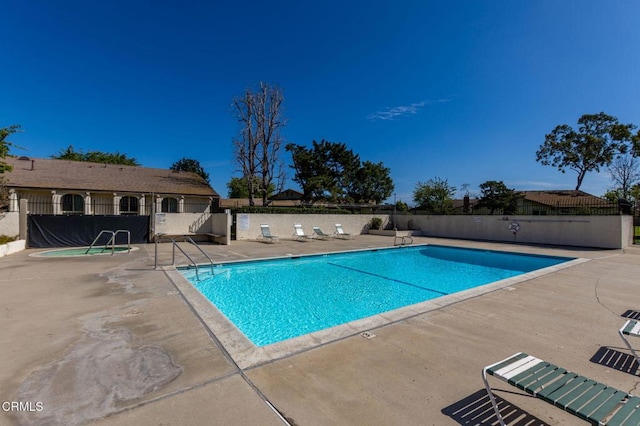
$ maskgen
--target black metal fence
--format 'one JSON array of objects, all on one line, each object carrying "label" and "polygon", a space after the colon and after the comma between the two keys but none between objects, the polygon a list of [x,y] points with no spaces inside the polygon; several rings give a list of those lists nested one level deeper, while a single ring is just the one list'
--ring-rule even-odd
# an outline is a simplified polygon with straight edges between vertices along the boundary
[{"label": "black metal fence", "polygon": [[[522,200],[515,205],[508,208],[491,208],[472,203],[466,206],[459,203],[435,209],[416,208],[407,210],[397,208],[391,204],[384,204],[375,206],[358,204],[321,206],[311,205],[283,207],[243,207],[230,209],[232,213],[305,214],[336,214],[413,215],[532,215],[536,216],[581,215],[614,215],[627,214],[640,217],[640,210],[636,205],[626,202],[611,202],[607,200],[594,198],[587,200],[565,200],[541,203]],[[29,214],[81,215],[134,215],[149,216],[152,212],[163,213],[217,213],[226,210],[207,200],[179,200],[175,198],[164,198],[153,205],[149,199],[143,200],[133,197],[123,197],[117,200],[96,197],[89,200],[88,205],[84,198],[63,198],[55,204],[49,197],[45,199],[29,199],[27,205]]]},{"label": "black metal fence", "polygon": [[625,201],[614,202],[596,197],[573,197],[565,199],[555,199],[534,201],[525,199],[520,199],[511,206],[504,208],[491,208],[481,205],[475,200],[469,203],[465,203],[460,200],[456,200],[431,209],[420,208],[406,209],[399,209],[392,204],[373,205],[353,204],[327,204],[321,205],[315,204],[284,207],[273,206],[263,207],[259,206],[231,208],[232,213],[305,214],[366,214],[383,215],[387,214],[432,215],[530,215],[538,216],[579,215],[617,215],[624,214],[640,216],[640,213],[633,204]]},{"label": "black metal fence", "polygon": [[93,198],[88,203],[82,198],[62,198],[59,203],[48,200],[28,200],[27,207],[29,214],[52,215],[101,215],[105,216],[114,215],[149,216],[152,212],[163,213],[200,213],[211,212],[213,208],[209,200],[183,201],[173,198],[165,198],[154,205],[148,200],[144,201],[134,197],[123,197],[116,201],[103,198]]},{"label": "black metal fence", "polygon": [[520,200],[507,207],[497,207],[493,208],[477,203],[446,205],[436,209],[412,209],[409,214],[452,215],[521,215],[544,216],[579,215],[640,215],[634,204],[626,201],[614,202],[593,197],[587,198],[578,197],[574,199],[542,201]]},{"label": "black metal fence", "polygon": [[543,216],[547,215],[551,216],[566,215],[609,215],[632,214],[633,210],[632,205],[622,205],[618,203],[605,200],[592,199],[588,200],[579,200],[558,200],[540,203],[524,200],[511,207],[496,209],[492,212],[488,207],[478,207],[470,209],[465,213],[470,214],[502,214]]}]

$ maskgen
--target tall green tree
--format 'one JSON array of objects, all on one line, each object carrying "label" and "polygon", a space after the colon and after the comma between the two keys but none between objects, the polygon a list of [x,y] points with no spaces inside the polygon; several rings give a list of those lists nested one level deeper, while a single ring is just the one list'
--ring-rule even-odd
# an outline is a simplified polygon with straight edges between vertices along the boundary
[{"label": "tall green tree", "polygon": [[636,157],[640,157],[640,129],[636,134],[632,136],[631,145],[632,143],[632,154]]},{"label": "tall green tree", "polygon": [[15,145],[6,139],[10,136],[10,135],[21,131],[21,125],[12,125],[5,128],[0,128],[0,175],[6,171],[11,171],[11,166],[7,163],[1,160],[6,158],[9,154],[10,147]]},{"label": "tall green tree", "polygon": [[284,97],[281,89],[261,82],[255,90],[247,89],[243,95],[234,99],[232,103],[236,117],[241,127],[238,135],[233,141],[235,159],[248,186],[249,202],[251,206],[255,205],[255,197],[259,194],[262,199],[262,205],[267,206],[268,187],[275,185],[280,191],[283,187],[285,178],[284,167],[281,157],[284,140],[280,132],[286,123],[283,113],[283,107]]},{"label": "tall green tree", "polygon": [[433,214],[451,214],[453,211],[453,198],[455,194],[456,188],[450,185],[446,179],[436,177],[429,180],[425,183],[419,182],[415,186],[413,194],[413,200],[419,208],[424,209]]},{"label": "tall green tree", "polygon": [[343,143],[323,141],[312,141],[312,148],[294,144],[289,144],[285,147],[292,155],[294,174],[293,180],[299,184],[302,189],[304,202],[326,201],[338,203],[378,203],[387,198],[392,194],[394,187],[389,168],[385,167],[383,163],[374,163],[369,161],[361,162],[360,157],[356,154]]},{"label": "tall green tree", "polygon": [[368,203],[373,201],[375,204],[379,204],[390,196],[393,192],[395,186],[390,175],[390,169],[384,166],[383,162],[375,163],[368,161],[364,161],[355,173],[355,178],[350,182],[347,195],[353,202],[360,203]]},{"label": "tall green tree", "polygon": [[502,212],[502,214],[515,214],[517,207],[517,203],[521,196],[514,189],[510,189],[501,181],[487,181],[479,185],[481,193],[478,203],[478,207],[486,207],[490,209],[490,214],[493,214],[497,210]]},{"label": "tall green tree", "polygon": [[579,189],[587,172],[594,171],[599,172],[601,167],[610,165],[613,159],[617,154],[626,152],[629,142],[633,144],[636,140],[632,133],[636,126],[629,124],[620,124],[617,118],[602,112],[598,114],[586,114],[578,119],[578,131],[565,124],[559,125],[550,133],[546,135],[545,140],[536,153],[536,160],[544,165],[551,165],[563,173],[568,169],[575,171],[577,175],[576,191]]},{"label": "tall green tree", "polygon": [[349,189],[360,166],[360,160],[358,155],[353,153],[344,143],[338,143],[321,140],[320,142],[312,141],[312,147],[310,148],[294,144],[289,144],[285,147],[292,155],[293,163],[292,168],[296,171],[293,180],[299,184],[303,191],[303,201],[310,202],[323,200],[340,203],[349,202]]},{"label": "tall green tree", "polygon": [[111,164],[135,166],[139,166],[139,164],[135,158],[117,152],[113,153],[108,153],[100,151],[92,151],[84,152],[75,150],[71,144],[64,150],[50,157],[54,159],[89,162]]},{"label": "tall green tree", "polygon": [[175,171],[182,171],[195,173],[202,177],[207,183],[210,183],[209,175],[200,164],[198,160],[191,159],[187,158],[182,158],[171,165],[170,170]]},{"label": "tall green tree", "polygon": [[9,154],[10,147],[15,145],[6,139],[11,135],[21,130],[21,125],[12,125],[5,128],[0,128],[0,211],[5,209],[8,204],[8,191],[3,174],[12,170],[11,165],[3,161]]}]

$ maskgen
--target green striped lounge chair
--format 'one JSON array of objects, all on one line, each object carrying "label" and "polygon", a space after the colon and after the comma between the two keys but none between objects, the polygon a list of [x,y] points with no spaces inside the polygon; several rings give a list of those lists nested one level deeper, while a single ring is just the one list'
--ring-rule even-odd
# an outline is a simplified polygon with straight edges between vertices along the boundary
[{"label": "green striped lounge chair", "polygon": [[319,226],[313,226],[313,228],[314,234],[317,239],[326,240],[331,240],[334,236],[330,234],[327,234],[322,231]]},{"label": "green striped lounge chair", "polygon": [[501,415],[495,398],[488,383],[487,374],[491,375],[595,425],[640,426],[640,398],[600,383],[524,353],[519,352],[506,359],[486,367],[482,371],[482,376],[487,392],[500,425],[506,425]]},{"label": "green striped lounge chair", "polygon": [[621,328],[619,331],[619,335],[625,343],[627,347],[632,353],[639,365],[640,365],[640,359],[637,353],[631,345],[626,336],[635,337],[640,337],[640,321],[634,320],[628,320]]}]

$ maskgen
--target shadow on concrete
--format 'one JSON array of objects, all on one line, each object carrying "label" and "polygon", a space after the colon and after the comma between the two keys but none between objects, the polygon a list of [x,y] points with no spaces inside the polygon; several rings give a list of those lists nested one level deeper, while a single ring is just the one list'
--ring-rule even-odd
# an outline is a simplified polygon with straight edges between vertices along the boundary
[{"label": "shadow on concrete", "polygon": [[[441,410],[441,412],[460,424],[461,425],[475,425],[480,426],[499,425],[492,405],[485,389],[482,389]],[[549,425],[542,421],[503,399],[494,393],[498,406],[506,424],[511,426],[540,425]],[[495,389],[504,392],[513,393],[513,392]]]},{"label": "shadow on concrete", "polygon": [[640,320],[640,311],[631,310],[627,310],[626,312],[621,315],[623,317],[636,320]]},{"label": "shadow on concrete", "polygon": [[597,364],[613,369],[633,375],[637,375],[639,366],[633,355],[619,351],[615,348],[603,346],[591,357],[590,361]]}]

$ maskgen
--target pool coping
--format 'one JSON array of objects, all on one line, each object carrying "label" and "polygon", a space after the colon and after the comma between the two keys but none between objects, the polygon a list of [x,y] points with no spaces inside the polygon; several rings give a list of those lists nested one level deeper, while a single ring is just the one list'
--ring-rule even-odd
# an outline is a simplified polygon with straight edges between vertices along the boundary
[{"label": "pool coping", "polygon": [[[592,260],[587,258],[576,258],[565,262],[448,295],[371,316],[261,347],[256,346],[210,301],[185,278],[175,265],[166,266],[162,268],[169,279],[181,294],[185,302],[199,318],[204,327],[215,337],[221,348],[240,369],[244,370],[253,368],[359,334],[366,338],[375,337],[373,330],[473,298],[509,287]],[[346,253],[388,249],[390,247],[372,247],[364,249],[337,252]],[[292,256],[273,257],[256,259],[252,261],[287,259]],[[336,254],[335,252],[295,256],[297,257]],[[508,253],[538,256],[530,253],[502,251]],[[247,261],[220,262],[231,263],[245,262]],[[500,252],[502,250],[490,250]]]},{"label": "pool coping", "polygon": [[[128,247],[128,250],[114,251],[112,254],[110,250],[103,252],[105,253],[81,254],[74,255],[56,256],[51,256],[44,254],[47,253],[69,250],[74,249],[89,249],[91,246],[74,247],[51,248],[40,251],[33,253],[31,253],[27,256],[38,258],[56,259],[63,258],[71,258],[88,257],[109,255],[124,254],[122,253],[128,254],[131,252],[139,250],[139,247],[133,247],[135,246]],[[115,247],[124,247],[118,245]]]}]

